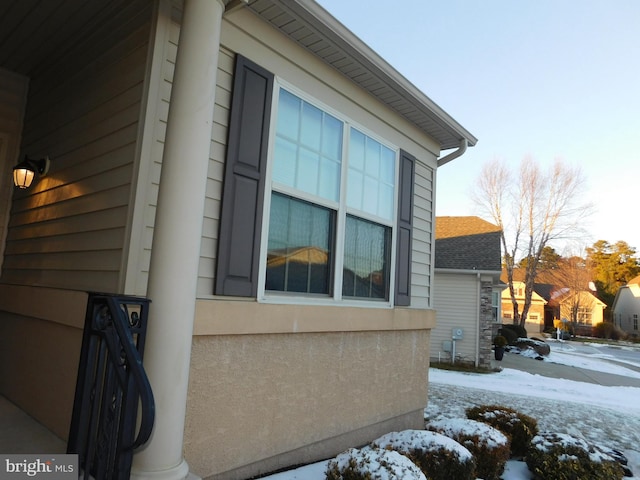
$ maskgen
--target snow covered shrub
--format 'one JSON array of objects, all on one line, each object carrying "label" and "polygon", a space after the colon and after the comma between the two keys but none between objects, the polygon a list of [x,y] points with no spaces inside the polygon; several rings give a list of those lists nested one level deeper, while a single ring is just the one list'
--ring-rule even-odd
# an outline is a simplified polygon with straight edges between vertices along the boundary
[{"label": "snow covered shrub", "polygon": [[510,442],[506,435],[488,424],[473,420],[465,419],[442,419],[429,422],[427,428],[438,432],[452,438],[465,447],[474,455],[476,462],[476,475],[485,480],[499,480],[510,457]]},{"label": "snow covered shrub", "polygon": [[340,454],[334,459],[329,461],[325,475],[327,480],[426,480],[425,476],[415,464],[406,457],[395,451],[366,447],[360,449],[350,449]]},{"label": "snow covered shrub", "polygon": [[511,455],[515,457],[521,457],[525,455],[529,446],[531,440],[538,432],[537,421],[533,418],[518,412],[515,410],[507,407],[494,405],[485,405],[467,409],[466,414],[469,419],[477,420],[488,424],[499,430],[509,437],[511,444]]},{"label": "snow covered shrub", "polygon": [[527,466],[538,480],[621,480],[624,476],[624,471],[617,459],[607,453],[607,449],[567,434],[544,432],[534,437],[531,443],[525,459]]},{"label": "snow covered shrub", "polygon": [[393,432],[374,440],[373,445],[377,447],[397,451],[415,463],[429,480],[472,480],[476,478],[475,471],[475,461],[470,451],[451,438],[436,432],[421,430],[407,430],[399,432]]}]

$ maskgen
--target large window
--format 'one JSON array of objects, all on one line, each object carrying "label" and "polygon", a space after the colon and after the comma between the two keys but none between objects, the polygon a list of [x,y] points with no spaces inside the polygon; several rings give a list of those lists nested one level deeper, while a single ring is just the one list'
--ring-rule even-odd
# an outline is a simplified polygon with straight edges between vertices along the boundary
[{"label": "large window", "polygon": [[591,324],[592,318],[592,309],[589,307],[578,306],[577,317],[577,319],[578,323],[583,324]]},{"label": "large window", "polygon": [[348,299],[389,300],[391,295],[392,249],[396,203],[397,151],[340,118],[281,88],[278,95],[276,128],[272,159],[270,201],[264,290],[268,294],[276,293],[331,297],[337,300]]}]

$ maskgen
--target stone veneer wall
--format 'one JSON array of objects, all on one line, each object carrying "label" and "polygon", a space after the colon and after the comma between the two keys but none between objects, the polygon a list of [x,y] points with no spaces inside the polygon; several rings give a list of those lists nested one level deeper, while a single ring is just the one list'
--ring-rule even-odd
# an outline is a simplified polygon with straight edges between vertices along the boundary
[{"label": "stone veneer wall", "polygon": [[492,349],[493,327],[494,323],[493,318],[492,298],[493,282],[491,281],[482,280],[480,288],[479,337],[479,357],[478,361],[479,367],[491,368]]}]

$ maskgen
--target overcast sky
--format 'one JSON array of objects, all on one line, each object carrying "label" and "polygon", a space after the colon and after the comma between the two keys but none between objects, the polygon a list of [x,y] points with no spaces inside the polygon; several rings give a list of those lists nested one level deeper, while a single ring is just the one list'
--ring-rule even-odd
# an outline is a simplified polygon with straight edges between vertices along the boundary
[{"label": "overcast sky", "polygon": [[613,243],[623,239],[640,253],[640,17],[640,0],[464,0],[318,0],[320,4],[480,140],[462,157],[438,170],[437,215],[474,215],[479,213],[467,193],[475,184],[483,164],[495,158],[505,159],[516,167],[526,155],[548,166],[558,157],[571,166],[580,166],[588,180],[583,196],[597,206],[587,228],[591,236],[583,240],[587,247],[600,238]]}]

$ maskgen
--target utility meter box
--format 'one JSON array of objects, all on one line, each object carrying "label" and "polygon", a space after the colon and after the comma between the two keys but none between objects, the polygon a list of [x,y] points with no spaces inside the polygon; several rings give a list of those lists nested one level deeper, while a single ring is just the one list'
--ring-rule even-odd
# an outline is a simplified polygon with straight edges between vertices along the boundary
[{"label": "utility meter box", "polygon": [[461,328],[453,328],[452,331],[452,340],[462,340],[463,338],[463,329]]},{"label": "utility meter box", "polygon": [[447,353],[450,353],[452,350],[452,341],[443,341],[442,346],[443,351]]}]

